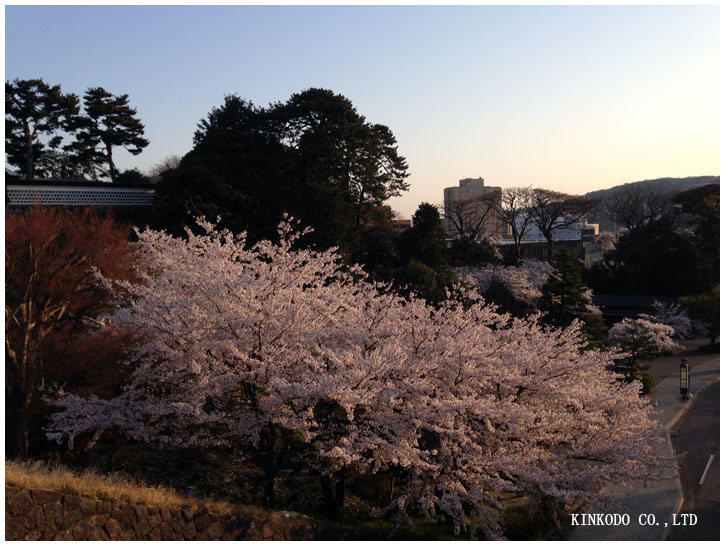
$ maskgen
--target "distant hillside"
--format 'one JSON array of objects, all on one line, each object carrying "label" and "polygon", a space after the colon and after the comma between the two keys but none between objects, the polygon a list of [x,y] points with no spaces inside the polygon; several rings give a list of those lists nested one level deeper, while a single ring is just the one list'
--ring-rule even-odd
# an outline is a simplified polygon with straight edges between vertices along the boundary
[{"label": "distant hillside", "polygon": [[650,185],[655,186],[664,193],[685,191],[709,184],[720,184],[720,176],[696,176],[698,177],[674,178],[664,178],[634,182],[620,185],[607,189],[590,192],[583,196],[587,198],[597,198],[606,197],[608,193],[618,190],[631,185]]}]

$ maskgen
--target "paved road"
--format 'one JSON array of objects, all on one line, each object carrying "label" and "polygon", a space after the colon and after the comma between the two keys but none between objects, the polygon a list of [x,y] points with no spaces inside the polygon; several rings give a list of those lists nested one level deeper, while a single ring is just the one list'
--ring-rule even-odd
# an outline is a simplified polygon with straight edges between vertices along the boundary
[{"label": "paved road", "polygon": [[677,340],[677,342],[686,348],[683,350],[676,351],[670,356],[664,357],[660,357],[649,360],[642,359],[646,372],[654,375],[658,384],[663,380],[672,375],[678,375],[680,364],[682,358],[687,358],[691,367],[696,367],[700,364],[714,358],[718,358],[717,354],[702,353],[696,349],[700,346],[709,343],[709,339],[696,339],[694,340]]},{"label": "paved road", "polygon": [[[695,525],[684,525],[672,528],[668,539],[673,540],[719,540],[719,517],[720,501],[719,464],[720,460],[719,443],[719,426],[720,382],[709,387],[694,403],[690,410],[674,427],[671,434],[673,446],[677,453],[687,452],[680,470],[680,474],[684,498],[681,514],[695,514],[697,521]],[[688,516],[681,517],[679,522],[683,523]]]},{"label": "paved road", "polygon": [[[677,512],[682,500],[682,487],[679,477],[668,480],[650,482],[646,487],[640,483],[632,482],[624,486],[613,484],[607,487],[619,503],[618,513],[631,515],[632,524],[617,526],[598,525],[574,527],[567,540],[574,541],[591,541],[598,540],[617,541],[664,540],[672,527],[672,514]],[[658,382],[655,392],[650,395],[650,402],[656,410],[656,417],[667,431],[684,422],[687,408],[699,404],[710,386],[719,380],[719,356],[703,355],[689,361],[696,364],[691,374],[692,392],[699,394],[695,399],[685,403],[679,393],[679,362],[671,357],[670,366],[674,374]],[[656,453],[664,456],[672,453],[668,435],[662,435],[669,441],[653,446]],[[655,524],[639,524],[639,517],[643,514],[653,514]],[[719,434],[716,422],[713,430],[704,430],[705,434]],[[698,444],[692,453],[705,449]],[[702,525],[698,522],[697,528],[705,529],[708,524]],[[714,498],[719,498],[719,483]],[[703,468],[695,481],[699,483]],[[719,475],[719,463],[715,473]],[[717,402],[708,405],[717,407]],[[669,525],[663,529],[665,521]],[[591,510],[592,515],[599,512]]]}]

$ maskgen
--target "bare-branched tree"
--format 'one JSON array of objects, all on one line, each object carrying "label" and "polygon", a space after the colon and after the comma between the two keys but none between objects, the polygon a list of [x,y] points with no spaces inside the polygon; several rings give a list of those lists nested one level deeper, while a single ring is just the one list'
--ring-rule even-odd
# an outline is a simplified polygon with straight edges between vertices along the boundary
[{"label": "bare-branched tree", "polygon": [[653,185],[641,184],[629,184],[614,192],[606,200],[604,204],[604,214],[610,219],[625,226],[628,232],[636,231],[673,212],[672,194],[657,190]]},{"label": "bare-branched tree", "polygon": [[553,255],[554,230],[572,226],[583,219],[594,207],[597,201],[550,190],[538,188],[531,191],[531,210],[533,222],[538,228],[547,240],[548,246],[547,254],[550,260]]},{"label": "bare-branched tree", "polygon": [[471,245],[493,235],[488,229],[488,225],[492,219],[497,217],[497,213],[500,206],[500,200],[498,194],[485,194],[460,201],[454,201],[442,207],[443,217],[448,220],[449,224],[459,238],[466,243]]},{"label": "bare-branched tree", "polygon": [[168,155],[149,169],[148,175],[152,183],[156,183],[159,182],[163,173],[176,169],[179,165],[181,161],[181,157],[177,155]]},{"label": "bare-branched tree", "polygon": [[499,217],[504,224],[508,226],[513,239],[516,261],[520,261],[522,241],[526,238],[533,222],[533,215],[532,211],[533,199],[533,190],[530,188],[520,188],[508,188],[503,190],[501,202],[498,212]]}]

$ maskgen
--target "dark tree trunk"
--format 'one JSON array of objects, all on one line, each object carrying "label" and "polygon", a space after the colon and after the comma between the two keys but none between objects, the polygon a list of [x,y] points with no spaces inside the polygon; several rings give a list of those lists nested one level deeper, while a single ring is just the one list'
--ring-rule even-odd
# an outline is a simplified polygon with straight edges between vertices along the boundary
[{"label": "dark tree trunk", "polygon": [[636,357],[636,352],[633,352],[631,356],[629,357],[630,359],[630,366],[633,373],[635,371]]},{"label": "dark tree trunk", "polygon": [[268,467],[265,467],[264,487],[265,495],[265,503],[266,507],[271,509],[276,506],[276,500],[275,487],[276,475],[272,472],[270,472]]},{"label": "dark tree trunk", "polygon": [[22,401],[17,400],[11,400],[9,396],[6,400],[6,456],[9,458],[15,458],[23,460],[27,460],[29,456],[30,420],[28,413],[22,407]]},{"label": "dark tree trunk", "polygon": [[514,240],[514,249],[515,257],[514,255],[515,261],[515,265],[519,266],[521,259],[521,240],[516,238]]},{"label": "dark tree trunk", "polygon": [[120,435],[116,441],[115,441],[110,454],[107,461],[105,470],[108,474],[114,472],[116,463],[122,450],[126,443],[126,438]]},{"label": "dark tree trunk", "polygon": [[26,157],[25,164],[26,180],[32,180],[34,177],[34,156],[32,144],[33,144],[32,139],[28,136],[26,143]]},{"label": "dark tree trunk", "polygon": [[329,518],[335,519],[336,513],[335,505],[334,496],[332,489],[332,481],[329,476],[323,475],[321,478],[321,484],[323,495],[323,497],[325,512]]},{"label": "dark tree trunk", "polygon": [[334,473],[333,477],[322,475],[321,482],[325,511],[328,517],[336,521],[343,521],[344,515],[345,480],[345,467]]},{"label": "dark tree trunk", "polygon": [[[268,425],[260,431],[261,440],[260,445],[263,452],[265,503],[268,508],[274,508],[276,505],[275,482],[291,444],[292,434],[290,431],[281,429],[275,425]],[[278,431],[281,441],[281,445],[277,446],[277,435]]]},{"label": "dark tree trunk", "polygon": [[549,234],[546,235],[547,243],[547,261],[551,263],[553,260],[554,248],[553,235]]},{"label": "dark tree trunk", "polygon": [[20,420],[18,430],[18,437],[19,451],[18,455],[22,460],[26,460],[30,457],[29,452],[30,423],[30,419],[27,411],[22,411],[20,415]]},{"label": "dark tree trunk", "polygon": [[262,440],[261,445],[263,450],[264,470],[264,478],[265,504],[267,508],[274,508],[276,504],[275,485],[275,481],[277,473],[274,461],[274,435],[268,426],[262,432]]},{"label": "dark tree trunk", "polygon": [[115,183],[117,178],[117,171],[115,165],[113,161],[112,152],[112,147],[108,144],[106,148],[107,152],[107,156],[109,167],[109,172],[112,182]]}]

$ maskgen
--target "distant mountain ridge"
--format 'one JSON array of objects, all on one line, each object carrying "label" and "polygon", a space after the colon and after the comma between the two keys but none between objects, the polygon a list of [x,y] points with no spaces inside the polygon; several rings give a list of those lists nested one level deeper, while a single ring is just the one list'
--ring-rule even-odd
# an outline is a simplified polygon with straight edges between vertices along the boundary
[{"label": "distant mountain ridge", "polygon": [[710,184],[720,184],[720,176],[694,176],[696,177],[673,178],[671,177],[640,181],[622,184],[611,188],[589,192],[583,196],[590,199],[606,197],[608,193],[618,191],[626,186],[637,185],[650,185],[655,186],[664,193],[686,191],[695,188]]}]

